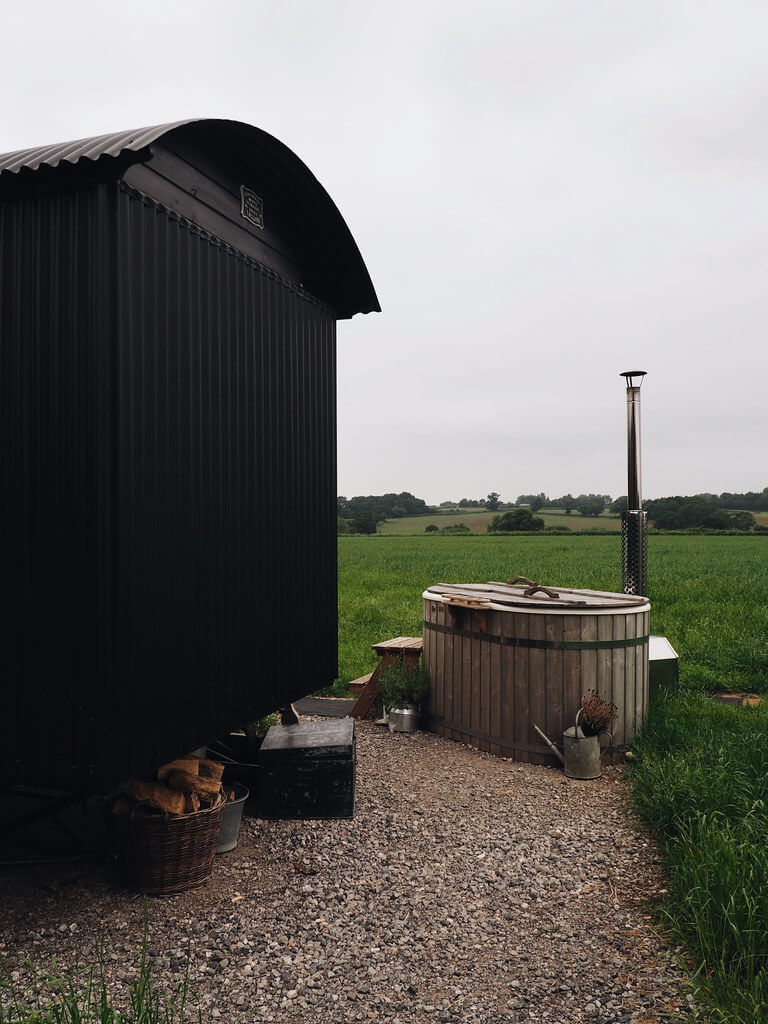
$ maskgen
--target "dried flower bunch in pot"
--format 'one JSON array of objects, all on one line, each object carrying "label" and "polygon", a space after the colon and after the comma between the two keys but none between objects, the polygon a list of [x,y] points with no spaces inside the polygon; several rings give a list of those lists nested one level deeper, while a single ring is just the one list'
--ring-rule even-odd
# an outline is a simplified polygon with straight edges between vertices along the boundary
[{"label": "dried flower bunch in pot", "polygon": [[581,729],[585,736],[597,736],[602,733],[610,731],[610,727],[617,717],[618,713],[617,706],[604,698],[595,690],[589,690],[583,695],[581,705],[576,718],[576,723]]}]

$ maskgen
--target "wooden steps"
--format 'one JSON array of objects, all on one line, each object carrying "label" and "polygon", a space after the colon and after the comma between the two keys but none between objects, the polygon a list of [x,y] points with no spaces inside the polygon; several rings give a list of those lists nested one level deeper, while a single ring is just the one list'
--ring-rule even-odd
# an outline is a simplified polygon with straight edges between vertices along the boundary
[{"label": "wooden steps", "polygon": [[358,694],[362,692],[367,684],[370,680],[373,673],[369,673],[349,682],[348,685],[349,690],[353,693]]},{"label": "wooden steps", "polygon": [[396,664],[401,663],[412,672],[417,672],[423,647],[423,637],[395,637],[395,638],[372,645],[372,649],[381,659],[372,673],[353,682],[362,684],[355,704],[348,714],[353,718],[364,718],[369,712],[376,700],[378,676],[383,669]]}]

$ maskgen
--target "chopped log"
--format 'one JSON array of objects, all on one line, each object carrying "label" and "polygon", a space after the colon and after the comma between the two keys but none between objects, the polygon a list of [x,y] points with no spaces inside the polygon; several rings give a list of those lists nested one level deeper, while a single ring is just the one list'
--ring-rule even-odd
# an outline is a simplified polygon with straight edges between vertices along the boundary
[{"label": "chopped log", "polygon": [[171,772],[177,770],[186,771],[194,775],[198,775],[200,761],[196,758],[190,757],[186,757],[177,759],[167,764],[162,766],[158,770],[157,775],[159,782],[167,779]]},{"label": "chopped log", "polygon": [[173,814],[183,814],[185,807],[185,799],[183,793],[176,792],[159,783],[153,782],[149,783],[138,780],[132,780],[127,787],[128,795],[140,802],[148,802],[156,805],[164,811]]},{"label": "chopped log", "polygon": [[199,797],[196,793],[193,793],[185,795],[185,813],[193,813],[200,810],[201,802]]},{"label": "chopped log", "polygon": [[113,806],[112,811],[113,815],[120,817],[125,817],[130,815],[132,803],[124,796],[118,796]]},{"label": "chopped log", "polygon": [[171,789],[179,791],[185,794],[194,793],[201,797],[213,798],[217,796],[221,787],[220,780],[194,775],[185,771],[175,770],[170,773],[166,782]]},{"label": "chopped log", "polygon": [[207,759],[199,759],[198,763],[200,776],[220,781],[222,777],[224,769],[224,765],[216,761]]}]

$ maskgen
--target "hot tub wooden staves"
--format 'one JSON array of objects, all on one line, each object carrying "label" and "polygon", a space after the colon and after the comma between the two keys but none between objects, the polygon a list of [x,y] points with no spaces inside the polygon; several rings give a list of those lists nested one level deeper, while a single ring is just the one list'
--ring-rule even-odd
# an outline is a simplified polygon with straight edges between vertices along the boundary
[{"label": "hot tub wooden staves", "polygon": [[438,734],[514,760],[543,764],[554,760],[533,728],[534,723],[559,744],[563,731],[573,723],[584,693],[592,688],[617,705],[619,716],[612,729],[612,756],[617,757],[643,725],[648,705],[649,604],[645,597],[561,588],[537,587],[526,580],[518,585],[495,583],[432,586],[424,594],[424,663],[432,681],[428,713],[429,727]]}]

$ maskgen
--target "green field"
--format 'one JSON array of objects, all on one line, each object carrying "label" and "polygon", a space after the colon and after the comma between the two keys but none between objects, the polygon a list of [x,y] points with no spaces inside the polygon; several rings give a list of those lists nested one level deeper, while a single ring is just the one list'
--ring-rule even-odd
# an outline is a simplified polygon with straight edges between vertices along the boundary
[{"label": "green field", "polygon": [[[681,693],[654,701],[644,736],[636,744],[631,770],[633,806],[655,832],[671,875],[667,900],[656,912],[659,922],[684,949],[695,992],[711,1024],[756,1024],[768,1021],[768,702],[757,707],[740,709],[713,704],[704,694],[715,691],[768,692],[768,536],[672,536],[656,535],[649,538],[649,582],[652,632],[667,635],[680,656]],[[339,684],[374,667],[370,644],[390,636],[421,634],[422,590],[437,582],[480,582],[524,575],[540,583],[611,590],[620,590],[620,538],[608,536],[516,536],[339,537]]]},{"label": "green field", "polygon": [[[421,594],[426,587],[439,582],[480,582],[524,575],[540,583],[610,590],[621,590],[620,537],[605,536],[512,536],[339,537],[339,679],[346,681],[372,669],[375,659],[369,645],[388,636],[421,634]],[[766,581],[768,577],[768,536],[675,536],[653,535],[648,539],[652,631],[667,636],[681,656],[681,674],[685,684],[700,690],[742,689],[768,693],[768,607]]]},{"label": "green field", "polygon": [[[476,509],[445,513],[444,512],[387,520],[379,526],[379,534],[386,536],[420,535],[424,533],[426,526],[433,524],[440,528],[458,523],[466,525],[470,531],[477,533],[485,533],[493,517],[498,513]],[[588,530],[621,531],[621,517],[605,515],[597,517],[585,517],[575,513],[567,516],[562,509],[546,509],[535,514],[549,527],[568,528],[575,531]]]}]

